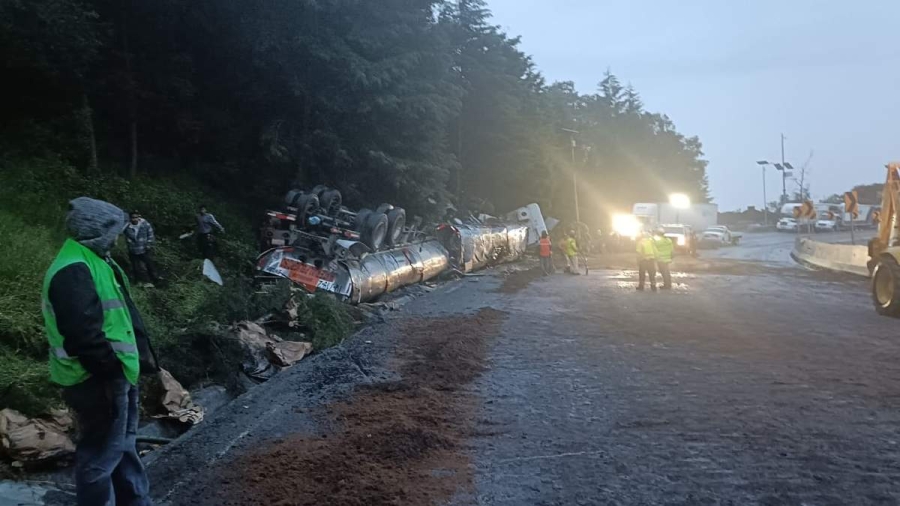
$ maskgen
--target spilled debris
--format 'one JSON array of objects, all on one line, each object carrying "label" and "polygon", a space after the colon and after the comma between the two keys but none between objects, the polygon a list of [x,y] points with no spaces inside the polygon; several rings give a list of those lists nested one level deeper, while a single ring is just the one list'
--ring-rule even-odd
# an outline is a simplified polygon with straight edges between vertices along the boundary
[{"label": "spilled debris", "polygon": [[461,317],[407,321],[395,329],[401,340],[398,358],[399,380],[361,388],[347,401],[332,405],[322,415],[322,426],[334,428],[317,436],[292,436],[278,440],[264,448],[223,464],[218,469],[219,477],[194,497],[185,499],[181,504],[196,504],[197,497],[206,497],[201,504],[231,505],[318,504],[327,496],[329,504],[339,506],[361,505],[430,504],[449,500],[457,491],[471,488],[471,465],[463,446],[472,431],[475,399],[467,387],[484,369],[488,341],[499,332],[506,313],[484,308],[476,314]]},{"label": "spilled debris", "polygon": [[2,444],[2,453],[14,462],[14,467],[23,467],[43,464],[70,456],[74,453],[75,447],[69,435],[75,423],[67,410],[53,410],[46,418],[29,418],[17,411],[7,408],[0,411],[0,444]]}]

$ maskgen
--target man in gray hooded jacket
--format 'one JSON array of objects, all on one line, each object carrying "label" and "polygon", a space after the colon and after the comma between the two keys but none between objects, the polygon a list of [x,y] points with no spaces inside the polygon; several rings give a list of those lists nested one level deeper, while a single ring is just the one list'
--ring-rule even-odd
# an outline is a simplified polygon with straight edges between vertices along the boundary
[{"label": "man in gray hooded jacket", "polygon": [[136,434],[139,416],[137,375],[158,372],[159,368],[141,317],[129,293],[127,280],[121,268],[110,258],[109,253],[127,223],[125,213],[115,205],[81,196],[71,201],[66,221],[69,237],[46,276],[43,291],[46,332],[51,342],[50,368],[52,381],[64,386],[63,397],[78,419],[79,437],[76,451],[75,474],[77,502],[79,506],[121,505],[140,506],[151,505],[148,480],[136,448]]}]

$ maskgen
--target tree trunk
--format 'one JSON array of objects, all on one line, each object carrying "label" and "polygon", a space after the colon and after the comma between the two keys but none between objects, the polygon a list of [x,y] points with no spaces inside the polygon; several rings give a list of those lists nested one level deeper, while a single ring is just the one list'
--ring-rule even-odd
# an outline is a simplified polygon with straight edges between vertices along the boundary
[{"label": "tree trunk", "polygon": [[96,138],[93,122],[93,115],[87,94],[83,92],[82,99],[82,113],[84,125],[82,126],[85,128],[88,135],[89,159],[88,172],[94,174],[98,172],[98,162]]}]

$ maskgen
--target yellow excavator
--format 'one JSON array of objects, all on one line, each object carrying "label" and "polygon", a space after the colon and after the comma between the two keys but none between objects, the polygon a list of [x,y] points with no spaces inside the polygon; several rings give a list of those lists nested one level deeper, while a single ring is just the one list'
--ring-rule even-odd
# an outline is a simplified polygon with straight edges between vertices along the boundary
[{"label": "yellow excavator", "polygon": [[882,315],[900,318],[900,220],[897,215],[900,211],[900,161],[886,165],[887,176],[882,196],[882,203],[877,236],[869,241],[868,252],[870,258],[868,266],[872,276],[872,297],[877,312]]}]

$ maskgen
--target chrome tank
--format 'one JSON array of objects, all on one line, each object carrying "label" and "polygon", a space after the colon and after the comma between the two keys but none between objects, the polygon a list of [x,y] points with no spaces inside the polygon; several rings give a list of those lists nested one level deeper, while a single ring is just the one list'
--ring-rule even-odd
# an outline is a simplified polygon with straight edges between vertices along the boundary
[{"label": "chrome tank", "polygon": [[382,294],[391,292],[402,287],[423,282],[435,277],[448,268],[449,264],[447,253],[443,246],[436,240],[428,240],[418,243],[414,243],[399,248],[367,255],[363,260],[348,260],[339,262],[340,266],[348,272],[351,282],[349,301],[354,304],[370,301]]}]

